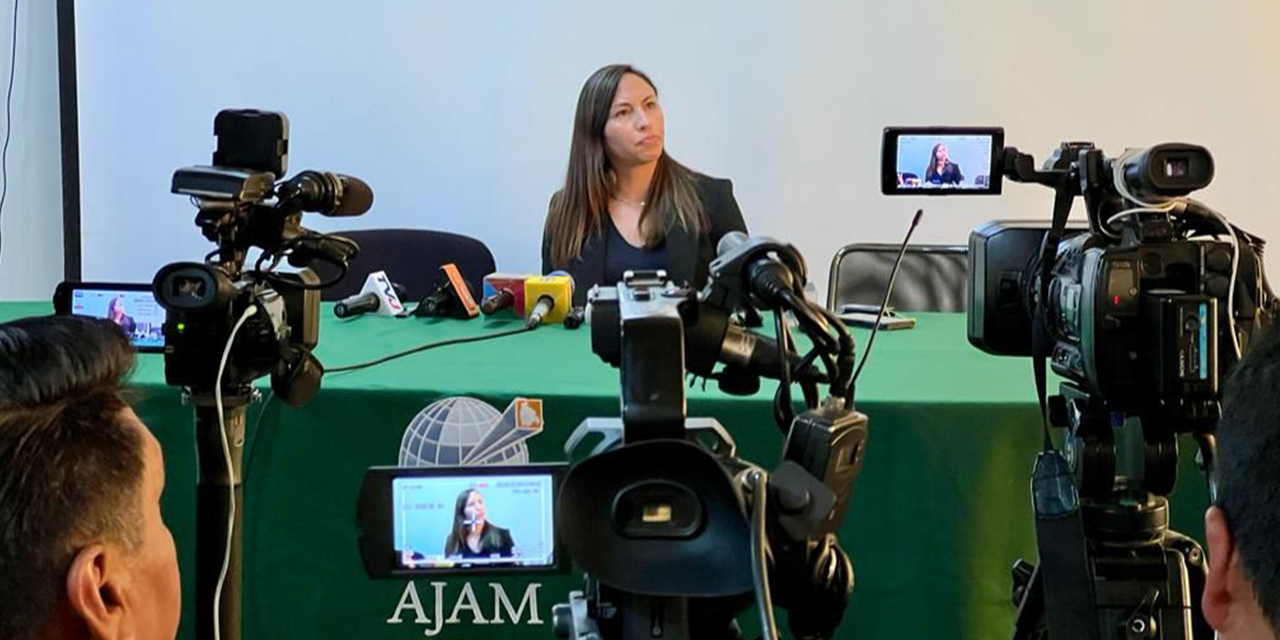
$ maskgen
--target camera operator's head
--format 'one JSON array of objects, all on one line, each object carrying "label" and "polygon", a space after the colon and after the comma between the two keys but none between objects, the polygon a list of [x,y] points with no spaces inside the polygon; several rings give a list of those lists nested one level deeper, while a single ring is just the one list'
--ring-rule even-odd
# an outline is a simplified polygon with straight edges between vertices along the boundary
[{"label": "camera operator's head", "polygon": [[1259,638],[1275,640],[1280,622],[1280,514],[1280,327],[1272,327],[1257,338],[1228,381],[1225,392],[1224,411],[1218,430],[1218,502],[1205,516],[1210,569],[1203,599],[1203,614],[1224,640]]},{"label": "camera operator's head", "polygon": [[174,639],[181,607],[174,540],[161,517],[159,502],[164,480],[163,458],[158,443],[121,397],[121,386],[134,361],[131,345],[118,327],[105,321],[65,316],[27,319],[0,324],[0,636],[9,640],[68,638]]}]

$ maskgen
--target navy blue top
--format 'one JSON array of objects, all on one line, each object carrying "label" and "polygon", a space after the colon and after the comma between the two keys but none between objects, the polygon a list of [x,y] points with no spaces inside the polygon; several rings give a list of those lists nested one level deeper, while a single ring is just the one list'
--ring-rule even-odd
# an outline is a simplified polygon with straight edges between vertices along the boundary
[{"label": "navy blue top", "polygon": [[695,188],[709,224],[697,234],[690,234],[682,225],[676,224],[668,232],[662,245],[651,251],[630,247],[620,236],[616,238],[608,231],[613,225],[606,211],[601,211],[600,232],[593,231],[583,245],[580,255],[563,263],[553,261],[551,255],[551,236],[544,231],[542,249],[543,274],[558,270],[568,271],[575,281],[574,306],[585,306],[588,292],[593,285],[614,286],[625,269],[665,268],[671,281],[688,284],[700,290],[709,279],[709,265],[716,257],[716,248],[723,235],[730,231],[748,232],[741,212],[733,195],[731,181],[695,174]]},{"label": "navy blue top", "polygon": [[601,284],[611,286],[621,281],[625,270],[655,270],[668,268],[668,254],[665,241],[653,249],[637,248],[630,244],[613,225],[608,225],[605,261],[605,277]]}]

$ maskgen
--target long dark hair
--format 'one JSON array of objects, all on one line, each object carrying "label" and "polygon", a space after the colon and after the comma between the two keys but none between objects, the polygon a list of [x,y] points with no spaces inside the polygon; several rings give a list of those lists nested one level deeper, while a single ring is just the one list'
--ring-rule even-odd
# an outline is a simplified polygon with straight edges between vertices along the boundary
[{"label": "long dark hair", "polygon": [[937,152],[940,147],[944,146],[944,143],[936,143],[932,149],[928,166],[925,173],[925,180],[927,181],[938,173],[936,169],[937,163]]},{"label": "long dark hair", "polygon": [[452,528],[446,543],[445,556],[461,554],[462,545],[466,544],[467,535],[465,521],[465,508],[470,494],[477,491],[470,487],[460,492],[456,501]]},{"label": "long dark hair", "polygon": [[[592,74],[583,86],[578,100],[565,183],[553,199],[545,231],[549,235],[552,263],[561,268],[581,254],[582,247],[593,232],[601,233],[609,197],[614,193],[614,172],[605,150],[604,131],[621,78],[628,73],[638,76],[657,91],[656,87],[647,75],[631,66],[618,64],[604,67]],[[704,211],[694,186],[694,173],[670,157],[664,148],[657,165],[640,219],[640,230],[646,247],[657,246],[675,225],[681,225],[692,235],[698,235],[707,225]]]}]

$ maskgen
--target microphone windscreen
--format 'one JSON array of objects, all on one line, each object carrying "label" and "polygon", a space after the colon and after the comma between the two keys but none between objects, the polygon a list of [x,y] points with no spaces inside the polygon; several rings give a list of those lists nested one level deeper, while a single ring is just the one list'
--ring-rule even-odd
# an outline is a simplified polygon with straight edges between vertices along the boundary
[{"label": "microphone windscreen", "polygon": [[339,174],[337,175],[343,186],[343,192],[341,200],[332,212],[323,213],[330,217],[345,217],[362,215],[371,208],[374,198],[373,192],[368,184],[356,177]]}]

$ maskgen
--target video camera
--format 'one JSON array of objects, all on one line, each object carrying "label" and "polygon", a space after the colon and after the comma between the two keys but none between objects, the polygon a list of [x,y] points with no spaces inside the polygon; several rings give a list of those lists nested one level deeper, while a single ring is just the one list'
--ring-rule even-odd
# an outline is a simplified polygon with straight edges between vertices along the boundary
[{"label": "video camera", "polygon": [[[291,274],[273,272],[283,258],[296,267],[308,267],[316,260],[334,264],[345,275],[346,265],[359,248],[348,239],[314,233],[299,224],[304,211],[343,216],[360,215],[372,205],[372,191],[360,179],[309,170],[277,185],[275,181],[287,171],[288,122],[284,114],[249,110],[225,110],[216,115],[214,128],[218,143],[211,166],[185,167],[174,172],[171,192],[190,196],[200,209],[194,222],[217,247],[202,263],[184,262],[167,265],[154,277],[156,300],[169,311],[165,327],[166,381],[172,385],[211,389],[217,384],[222,352],[238,319],[250,308],[257,309],[247,320],[226,364],[224,384],[230,389],[271,373],[275,394],[291,405],[305,404],[318,389],[322,368],[309,352],[318,342],[319,290],[333,282],[322,282],[309,270]],[[246,272],[242,268],[251,247],[262,249],[255,268]]]},{"label": "video camera", "polygon": [[[643,638],[664,625],[663,638],[735,637],[735,617],[756,595],[765,638],[777,637],[771,618],[772,601],[787,609],[792,632],[799,638],[830,638],[841,620],[853,585],[853,569],[837,538],[862,461],[868,419],[848,406],[854,347],[844,327],[823,308],[803,299],[804,263],[794,248],[770,239],[734,235],[723,241],[706,290],[697,294],[667,280],[663,272],[629,272],[616,287],[598,287],[589,294],[593,352],[621,370],[622,424],[589,420],[570,438],[565,450],[572,451],[593,432],[604,436],[592,455],[569,470],[556,512],[569,553],[588,573],[586,589],[557,608],[557,632],[565,638]],[[774,411],[785,436],[781,463],[770,472],[737,457],[732,436],[715,420],[686,419],[684,384],[686,373],[716,377],[727,391],[759,387],[760,375],[782,379]],[[726,321],[745,305],[774,312],[779,330],[774,342],[744,331]],[[792,352],[783,312],[791,312],[815,348],[803,358]],[[793,416],[788,388],[793,380],[806,388],[808,410]],[[818,381],[831,382],[830,395],[819,403],[816,388]],[[825,377],[810,365],[819,357],[829,364]]]},{"label": "video camera", "polygon": [[[621,418],[588,418],[568,439],[564,449],[571,460],[586,441],[601,436],[591,453],[563,472],[540,465],[494,468],[371,469],[365,477],[358,513],[362,559],[371,578],[399,577],[446,572],[564,570],[570,557],[587,573],[585,588],[554,608],[556,633],[565,638],[729,638],[736,634],[736,618],[756,597],[766,638],[777,638],[771,602],[786,608],[796,638],[830,638],[841,620],[853,587],[853,569],[837,538],[863,458],[868,418],[852,409],[853,341],[837,317],[804,297],[805,263],[793,246],[734,232],[722,240],[705,289],[698,293],[670,281],[662,271],[627,272],[617,286],[593,288],[588,297],[593,353],[621,371]],[[487,482],[504,501],[497,483],[533,482],[557,487],[553,518],[534,514],[523,524],[534,544],[478,558],[450,554],[441,542],[448,503],[458,494],[455,520],[464,519],[464,491]],[[715,419],[687,417],[685,382],[689,375],[717,380],[724,392],[743,395],[758,392],[761,376],[780,379],[772,413],[785,438],[781,463],[771,471],[737,457],[733,437]],[[733,320],[754,310],[774,312],[774,339],[740,327]],[[801,357],[792,341],[788,314],[807,336],[813,348]],[[531,522],[554,522],[555,551],[545,556],[547,534],[537,534]],[[793,383],[801,386],[807,409],[796,415],[790,393]],[[416,499],[403,491],[435,482]],[[420,539],[430,550],[406,549]],[[829,384],[827,398],[818,397],[821,383]],[[502,513],[511,513],[518,503],[510,500]]]},{"label": "video camera", "polygon": [[1013,180],[1051,184],[1064,180],[1085,198],[1090,226],[1057,241],[1053,256],[1046,258],[1040,244],[1052,229],[993,223],[977,229],[970,239],[973,272],[969,333],[972,344],[991,354],[1032,356],[1032,320],[1043,303],[1053,370],[1121,410],[1139,412],[1164,407],[1192,421],[1217,419],[1209,405],[1219,400],[1219,378],[1235,364],[1254,330],[1266,322],[1273,298],[1267,288],[1260,258],[1263,241],[1229,224],[1218,212],[1184,196],[1210,184],[1214,162],[1206,149],[1189,144],[1163,144],[1108,160],[1088,143],[1065,143],[1041,172],[1030,169],[1031,157],[1005,149],[1005,169]]},{"label": "video camera", "polygon": [[[240,637],[240,547],[243,493],[241,466],[246,407],[254,399],[253,380],[271,374],[273,394],[291,406],[302,406],[317,393],[324,369],[311,352],[319,340],[319,290],[339,280],[360,248],[349,239],[313,232],[299,224],[304,211],[333,216],[362,215],[372,204],[372,190],[358,178],[308,170],[278,183],[287,170],[288,119],[281,113],[247,110],[223,110],[217,114],[213,128],[218,141],[212,165],[181,168],[173,174],[172,193],[190,196],[199,209],[194,222],[217,248],[202,262],[180,262],[163,266],[152,281],[156,300],[167,312],[163,330],[166,383],[185,388],[195,409],[199,466],[197,513],[197,627],[201,637]],[[307,267],[318,261],[338,266],[340,276],[323,283]],[[244,270],[244,262],[253,247],[262,250],[253,269]],[[294,274],[274,271],[285,260],[303,270]]]},{"label": "video camera", "polygon": [[[1208,206],[1185,196],[1210,184],[1215,167],[1209,151],[1197,145],[1165,143],[1108,158],[1090,142],[1064,142],[1038,170],[1032,157],[1002,143],[1001,128],[887,128],[882,178],[887,195],[922,192],[889,173],[904,171],[900,140],[913,140],[932,150],[926,165],[931,179],[962,174],[951,148],[967,149],[967,157],[985,159],[983,184],[957,183],[928,194],[998,192],[1001,178],[1051,187],[1056,195],[1050,223],[988,222],[970,235],[969,341],[979,349],[995,355],[1032,357],[1046,426],[1045,448],[1035,467],[1033,490],[1041,564],[1038,568],[1021,561],[1014,567],[1014,601],[1019,607],[1016,638],[1199,638],[1213,635],[1197,609],[1205,574],[1203,549],[1193,540],[1168,529],[1168,495],[1176,484],[1179,433],[1193,433],[1200,444],[1200,461],[1212,479],[1215,424],[1220,415],[1220,381],[1243,354],[1252,335],[1271,321],[1278,308],[1262,267],[1262,240],[1236,227]],[[1046,398],[1045,359],[1064,380],[1058,396]],[[1069,429],[1064,454],[1052,449],[1049,424]],[[1070,223],[1067,218],[1077,195],[1086,203],[1087,224]]]}]

